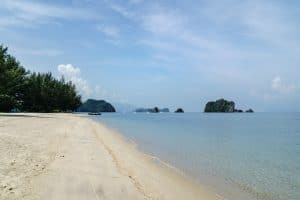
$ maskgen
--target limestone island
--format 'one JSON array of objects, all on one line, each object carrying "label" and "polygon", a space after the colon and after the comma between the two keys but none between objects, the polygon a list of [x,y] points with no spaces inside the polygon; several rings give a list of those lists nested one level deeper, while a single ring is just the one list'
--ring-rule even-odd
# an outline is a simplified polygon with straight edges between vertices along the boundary
[{"label": "limestone island", "polygon": [[[211,112],[226,113],[230,113],[237,112],[242,113],[243,111],[243,110],[235,108],[235,102],[226,100],[224,99],[218,99],[220,100],[212,101],[208,102],[205,107],[204,112]],[[246,110],[247,113],[251,113],[255,112],[251,109]]]},{"label": "limestone island", "polygon": [[99,113],[102,112],[116,112],[116,109],[109,103],[104,100],[99,100],[89,99],[81,105],[78,109],[77,111],[80,112]]},{"label": "limestone island", "polygon": [[175,112],[176,113],[184,113],[184,110],[182,108],[178,108]]}]

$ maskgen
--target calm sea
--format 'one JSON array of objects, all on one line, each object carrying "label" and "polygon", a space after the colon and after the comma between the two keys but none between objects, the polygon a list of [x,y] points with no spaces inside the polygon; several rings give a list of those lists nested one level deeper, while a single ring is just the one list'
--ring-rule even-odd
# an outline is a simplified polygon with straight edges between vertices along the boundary
[{"label": "calm sea", "polygon": [[139,149],[158,158],[163,161],[177,168],[187,175],[193,178],[219,194],[223,199],[244,200],[251,199],[274,200],[300,200],[300,113],[242,113],[222,114],[188,113],[181,114],[169,113],[150,114],[144,113],[123,113],[105,114],[101,116],[95,116],[93,119],[103,122],[109,127],[118,130],[122,135],[136,142]]}]

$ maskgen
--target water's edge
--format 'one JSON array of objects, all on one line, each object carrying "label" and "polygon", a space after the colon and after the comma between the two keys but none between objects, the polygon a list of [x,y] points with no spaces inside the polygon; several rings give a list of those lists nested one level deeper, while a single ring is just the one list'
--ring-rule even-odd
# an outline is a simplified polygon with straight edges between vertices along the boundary
[{"label": "water's edge", "polygon": [[300,161],[299,156],[300,148],[300,114],[294,113],[279,114],[267,113],[245,114],[230,114],[226,115],[218,114],[189,113],[180,115],[171,113],[161,114],[136,114],[132,113],[126,114],[104,114],[101,117],[90,117],[103,124],[120,135],[126,140],[135,145],[138,150],[152,157],[154,161],[169,168],[190,179],[231,200],[271,200],[300,199]]},{"label": "water's edge", "polygon": [[[122,140],[128,143],[133,146],[134,146],[134,148],[145,156],[151,158],[152,162],[157,165],[161,167],[165,168],[171,171],[179,176],[183,177],[187,180],[194,184],[198,185],[198,186],[212,194],[214,194],[216,198],[216,200],[232,200],[232,199],[216,189],[215,187],[208,186],[206,182],[202,182],[198,179],[197,179],[192,175],[185,172],[179,168],[165,160],[156,155],[152,154],[141,148],[141,147],[135,139],[124,135],[121,130],[115,128],[102,121],[97,120],[93,117],[87,116],[89,118],[98,123],[99,123],[107,129],[118,135]],[[245,198],[242,200],[252,200],[252,198],[246,194],[243,194],[245,195],[241,195]],[[232,190],[236,190],[233,187]],[[234,191],[237,192],[239,191]]]}]

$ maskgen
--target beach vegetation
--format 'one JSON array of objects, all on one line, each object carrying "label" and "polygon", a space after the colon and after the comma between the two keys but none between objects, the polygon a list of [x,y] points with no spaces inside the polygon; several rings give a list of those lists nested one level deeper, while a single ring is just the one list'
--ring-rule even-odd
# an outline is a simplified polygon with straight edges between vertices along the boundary
[{"label": "beach vegetation", "polygon": [[50,72],[46,73],[38,73],[34,72],[32,73],[26,70],[12,55],[8,54],[8,48],[0,44],[0,112],[8,112],[14,110],[33,112],[63,112],[76,110],[81,104],[81,96],[77,93],[75,85],[71,82],[67,81],[63,78],[59,79],[54,78]]}]

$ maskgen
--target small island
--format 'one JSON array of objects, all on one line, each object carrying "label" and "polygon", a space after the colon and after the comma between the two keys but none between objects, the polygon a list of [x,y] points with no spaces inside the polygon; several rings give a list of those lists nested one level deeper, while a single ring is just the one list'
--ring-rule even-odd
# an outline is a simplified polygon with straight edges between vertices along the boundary
[{"label": "small island", "polygon": [[[205,107],[204,112],[210,112],[227,113],[232,113],[234,112],[243,113],[243,110],[235,108],[235,102],[226,100],[224,99],[218,99],[220,100],[212,101],[208,102]],[[251,109],[246,110],[247,113],[251,113],[255,112]]]},{"label": "small island", "polygon": [[178,108],[175,112],[176,113],[184,113],[184,110],[182,108]]},{"label": "small island", "polygon": [[169,109],[170,108],[163,108],[161,109],[157,107],[153,107],[155,108],[139,108],[135,110],[135,112],[140,113],[145,113],[143,112],[150,113],[155,113],[166,112],[170,112]]},{"label": "small island", "polygon": [[88,112],[92,113],[107,112],[116,112],[115,108],[109,103],[104,100],[99,100],[89,99],[81,105],[78,109],[78,112]]}]

